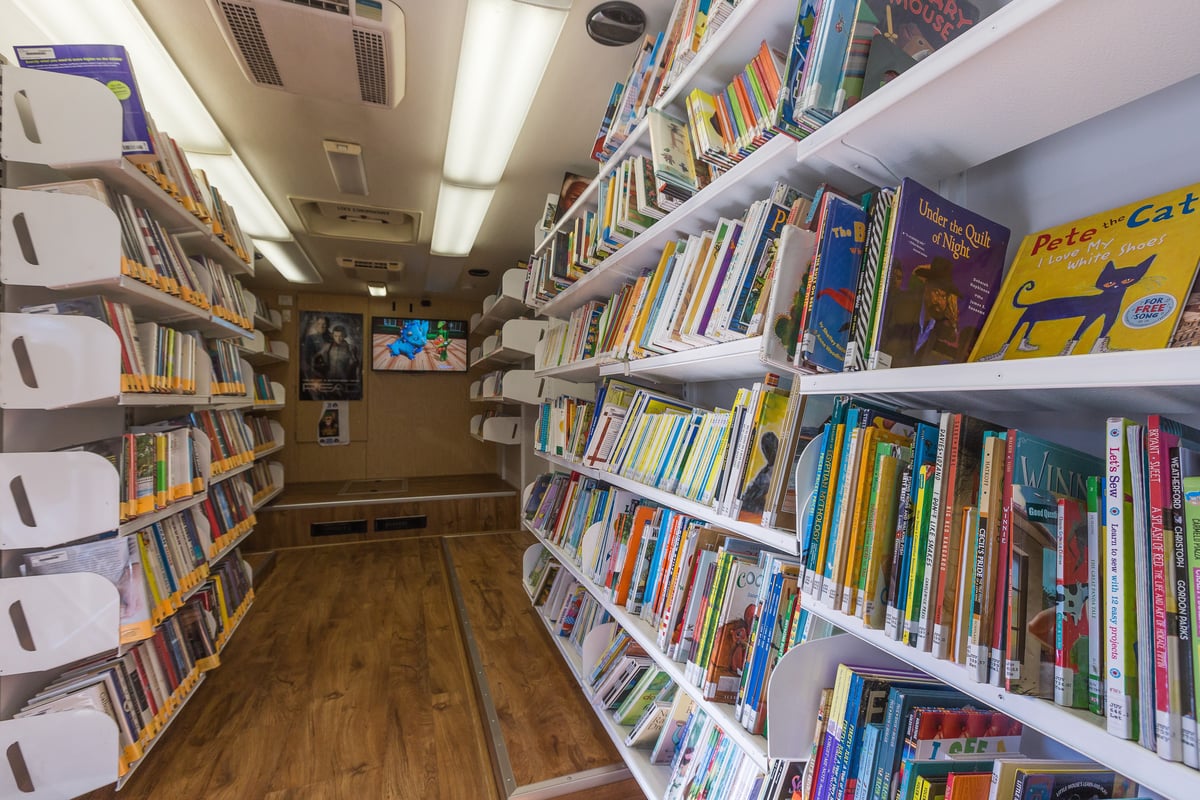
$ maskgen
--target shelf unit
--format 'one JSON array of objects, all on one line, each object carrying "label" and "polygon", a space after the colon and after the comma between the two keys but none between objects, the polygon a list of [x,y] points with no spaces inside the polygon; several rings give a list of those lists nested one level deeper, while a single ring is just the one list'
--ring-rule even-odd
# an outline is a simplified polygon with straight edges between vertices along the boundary
[{"label": "shelf unit", "polygon": [[[22,760],[36,796],[75,796],[107,784],[122,785],[145,759],[205,677],[199,666],[180,684],[169,703],[173,715],[160,721],[140,756],[119,778],[117,724],[102,713],[72,712],[17,719],[10,716],[65,665],[95,655],[120,652],[120,596],[111,580],[91,572],[18,578],[23,552],[60,546],[112,530],[125,536],[202,503],[215,483],[235,478],[236,470],[212,477],[208,439],[193,430],[193,444],[207,478],[205,491],[121,524],[118,513],[120,475],[104,457],[61,448],[114,435],[200,407],[231,408],[247,398],[213,396],[211,364],[203,348],[198,348],[194,395],[123,391],[120,340],[109,326],[89,317],[15,313],[20,307],[98,293],[131,306],[136,322],[159,322],[214,338],[244,337],[251,332],[206,309],[121,274],[120,221],[102,202],[64,194],[5,188],[0,203],[0,278],[4,285],[0,329],[0,402],[9,446],[21,451],[0,453],[0,472],[13,499],[0,504],[0,604],[22,612],[29,631],[18,633],[14,621],[0,626],[0,727],[14,770]],[[0,65],[0,117],[5,121],[0,147],[8,182],[39,183],[49,171],[70,178],[99,178],[149,211],[168,233],[178,236],[185,252],[206,254],[231,275],[252,274],[252,267],[204,223],[121,156],[122,107],[108,87],[92,80]],[[215,546],[206,563],[181,580],[179,599],[198,591],[210,565],[233,551],[251,525],[249,520]],[[7,770],[0,770],[0,794],[17,779]]]},{"label": "shelf unit", "polygon": [[[479,402],[519,403],[529,405],[539,405],[544,401],[566,395],[583,399],[589,399],[595,396],[596,386],[591,383],[574,382],[556,378],[538,377],[533,370],[516,369],[505,372],[490,373],[479,382],[478,393],[472,390],[471,400]],[[496,383],[501,383],[498,391]]]},{"label": "shelf unit", "polygon": [[[523,521],[523,525],[585,588],[626,632],[652,657],[657,665],[670,675],[673,682],[693,699],[737,744],[765,772],[767,768],[767,741],[765,737],[750,734],[734,718],[732,706],[704,699],[702,690],[685,679],[684,665],[668,657],[657,645],[657,633],[643,620],[628,613],[625,608],[611,601],[603,587],[597,585],[581,567],[575,558],[548,540],[545,536]],[[593,526],[585,533],[581,542],[581,561],[586,563],[598,544],[600,533],[598,524]]]},{"label": "shelf unit", "polygon": [[507,320],[512,319],[528,311],[524,301],[524,295],[526,272],[525,268],[515,267],[505,271],[501,277],[501,284],[497,292],[483,299],[482,310],[471,316],[469,324],[469,334],[479,336],[487,336],[503,325]]},{"label": "shelf unit", "polygon": [[[721,216],[737,217],[781,179],[809,195],[824,181],[852,193],[910,178],[1012,229],[1012,243],[1033,231],[1200,181],[1189,132],[1200,122],[1200,55],[1192,45],[1200,36],[1200,25],[1184,0],[1164,0],[1132,30],[1109,24],[1121,6],[1114,0],[1015,0],[800,142],[778,135],[537,310],[559,323],[588,301],[606,299],[644,270],[654,267],[666,243],[713,227]],[[907,409],[960,411],[1027,428],[1036,434],[1077,446],[1089,436],[1094,451],[1100,428],[1091,425],[1108,415],[1158,412],[1200,421],[1200,370],[1193,348],[835,374],[794,374],[803,392],[813,395],[849,394],[891,403]],[[963,669],[897,643],[840,613],[806,599],[812,613],[849,633],[800,645],[777,664],[768,691],[770,758],[806,759],[811,744],[818,688],[831,685],[837,662],[915,667],[1015,717],[1059,757],[1075,754],[1110,766],[1143,785],[1141,794],[1182,799],[1200,794],[1200,771],[1161,759],[1136,743],[1109,736],[1099,719],[1035,698],[1016,696],[969,679]],[[768,371],[753,340],[621,363],[602,358],[536,370],[541,377],[593,380],[609,376],[681,384],[688,399],[746,384]],[[691,86],[720,87],[749,60],[758,44],[794,22],[795,4],[742,1],[718,33],[722,44],[699,55],[658,106],[674,110]],[[628,489],[644,497],[705,519],[704,513],[627,481],[547,454],[546,461]],[[647,151],[644,122],[600,170],[601,180],[629,154]],[[597,180],[536,250],[540,254],[556,230],[569,230],[577,215],[596,208]],[[1115,50],[1125,57],[1118,63],[1105,54]]]},{"label": "shelf unit", "polygon": [[519,363],[532,356],[537,343],[548,323],[542,321],[516,319],[505,322],[498,331],[485,338],[481,345],[472,350],[471,369],[485,365],[509,365]]},{"label": "shelf unit", "polygon": [[290,355],[288,345],[284,341],[267,339],[263,331],[259,329],[252,332],[250,336],[244,339],[241,349],[243,357],[250,364],[256,366],[265,366],[289,362]]},{"label": "shelf unit", "polygon": [[523,422],[520,416],[502,416],[484,417],[484,415],[474,415],[470,422],[470,435],[478,441],[495,443],[505,445],[513,445],[520,444],[523,430]]},{"label": "shelf unit", "polygon": [[[267,338],[266,333],[280,331],[282,326],[282,313],[275,309],[268,309],[247,289],[247,305],[255,309],[254,319],[256,329],[252,338],[243,343],[244,359],[264,371],[276,370],[290,360],[289,344],[281,340]],[[256,388],[251,386],[249,410],[253,413],[270,413],[286,408],[286,388],[283,383],[270,378],[272,394],[277,398],[274,402],[261,402],[255,399]],[[287,435],[282,423],[274,416],[266,418],[272,433],[272,444],[254,452],[254,462],[262,460],[278,452],[285,446]],[[264,507],[279,496],[284,488],[283,466],[278,462],[272,460],[269,464],[273,478],[273,490],[267,495],[256,499],[254,503],[255,512]]]}]

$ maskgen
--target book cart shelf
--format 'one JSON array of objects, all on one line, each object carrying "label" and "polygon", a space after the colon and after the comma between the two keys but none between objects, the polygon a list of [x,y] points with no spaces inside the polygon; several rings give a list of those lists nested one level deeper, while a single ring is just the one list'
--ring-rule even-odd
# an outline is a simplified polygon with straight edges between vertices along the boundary
[{"label": "book cart shelf", "polygon": [[[1011,228],[1013,249],[1027,233],[1200,180],[1189,133],[1200,123],[1200,24],[1184,0],[1165,0],[1127,26],[1113,24],[1125,7],[1112,0],[1013,0],[988,18],[800,142],[779,134],[537,310],[558,325],[588,301],[606,299],[657,262],[666,243],[713,227],[721,216],[737,217],[782,179],[809,196],[824,181],[852,193],[914,177],[940,194]],[[923,415],[942,410],[974,413],[1092,453],[1100,451],[1104,418],[1110,415],[1157,412],[1200,421],[1200,361],[1192,348],[832,374],[788,374],[807,394],[869,397]],[[811,747],[819,689],[832,685],[837,663],[914,667],[1018,719],[1049,756],[1079,756],[1107,765],[1141,785],[1141,795],[1180,798],[1200,796],[1200,772],[1107,733],[1102,718],[973,681],[963,668],[864,628],[860,621],[805,597],[803,606],[844,633],[798,645],[778,662],[767,690],[769,741],[749,735],[720,708],[704,708],[753,758],[805,760]],[[541,377],[593,382],[612,375],[637,383],[678,385],[687,401],[727,408],[735,390],[768,372],[754,339],[624,363],[600,357],[535,371]],[[752,57],[763,39],[776,48],[787,43],[796,3],[744,0],[656,106],[683,117],[681,100],[692,87],[722,88]],[[723,519],[709,508],[554,456],[543,456],[556,470],[581,472],[729,531],[792,554],[798,549],[795,534]],[[578,566],[579,559],[532,532],[667,672],[681,668],[658,649],[645,623],[614,605]],[[643,752],[621,749],[648,797],[663,796],[664,768],[646,766]],[[598,172],[602,179],[629,154],[650,152],[644,121]],[[596,205],[597,179],[544,240]],[[574,671],[579,657],[559,644]],[[700,692],[673,673],[681,691]]]},{"label": "book cart shelf", "polygon": [[[191,496],[120,523],[120,476],[108,459],[90,452],[62,450],[85,442],[114,437],[195,411],[234,412],[227,424],[245,426],[239,411],[254,404],[254,371],[245,358],[238,358],[242,383],[218,385],[205,347],[197,347],[194,394],[130,392],[122,380],[122,344],[113,328],[90,317],[18,313],[22,306],[96,294],[130,306],[135,323],[159,322],[215,340],[253,335],[243,324],[122,275],[121,226],[114,212],[95,200],[63,194],[0,188],[0,415],[3,449],[0,455],[0,604],[9,611],[0,627],[0,741],[8,756],[0,770],[0,796],[73,797],[108,784],[123,785],[145,759],[219,660],[219,653],[254,600],[249,589],[216,643],[218,652],[182,679],[141,738],[136,758],[119,763],[118,727],[101,711],[73,710],[14,719],[24,703],[71,664],[89,657],[125,653],[131,645],[120,643],[121,600],[111,580],[91,572],[21,576],[22,553],[54,547],[112,531],[124,537],[207,501],[218,487],[251,503],[243,473],[253,466],[253,453],[240,453],[213,464],[209,438],[196,426],[189,433],[202,486]],[[111,91],[96,81],[0,65],[0,186],[95,177],[132,198],[190,253],[209,257],[232,277],[253,272],[223,239],[121,155],[121,107]],[[223,533],[208,529],[212,544],[193,573],[181,577],[169,611],[155,613],[154,624],[172,615],[253,530],[253,513]],[[195,525],[210,527],[200,514]]]},{"label": "book cart shelf", "polygon": [[271,378],[271,374],[279,374],[279,368],[286,366],[290,359],[290,349],[285,341],[267,336],[281,330],[282,322],[281,311],[266,307],[250,290],[245,290],[247,307],[254,309],[253,319],[255,328],[251,335],[242,339],[241,348],[245,362],[265,373],[273,399],[259,399],[257,384],[252,392],[252,402],[247,422],[253,426],[259,426],[270,431],[270,436],[255,440],[254,462],[266,461],[271,477],[270,485],[254,496],[254,508],[257,512],[281,494],[285,487],[283,463],[269,457],[283,449],[286,443],[286,433],[281,422],[270,412],[282,410],[286,405],[286,390],[284,384]]}]

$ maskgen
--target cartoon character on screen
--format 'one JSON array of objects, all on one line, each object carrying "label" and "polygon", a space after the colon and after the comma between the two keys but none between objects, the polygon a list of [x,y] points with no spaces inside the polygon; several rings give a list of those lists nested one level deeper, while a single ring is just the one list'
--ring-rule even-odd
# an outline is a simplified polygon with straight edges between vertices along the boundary
[{"label": "cartoon character on screen", "polygon": [[448,352],[450,344],[450,338],[445,321],[438,321],[435,332],[436,336],[432,339],[432,343],[435,347],[437,360],[445,363],[448,359]]},{"label": "cartoon character on screen", "polygon": [[395,357],[403,355],[411,361],[423,350],[428,337],[429,324],[427,320],[404,320],[401,325],[397,339],[387,346],[391,356]]}]

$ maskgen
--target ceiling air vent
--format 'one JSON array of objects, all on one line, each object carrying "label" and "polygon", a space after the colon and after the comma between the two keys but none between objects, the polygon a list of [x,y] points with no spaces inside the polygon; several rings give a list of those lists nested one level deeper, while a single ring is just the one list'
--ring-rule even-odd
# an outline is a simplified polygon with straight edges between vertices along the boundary
[{"label": "ceiling air vent", "polygon": [[293,197],[291,201],[308,232],[320,236],[365,240],[402,244],[410,244],[416,242],[419,231],[421,212]]},{"label": "ceiling air vent", "polygon": [[348,277],[371,281],[387,281],[398,276],[404,266],[403,262],[345,257],[336,257],[336,264]]},{"label": "ceiling air vent", "polygon": [[304,95],[380,107],[393,107],[403,98],[405,86],[405,17],[395,0],[207,0],[225,40],[248,80],[257,85]]}]

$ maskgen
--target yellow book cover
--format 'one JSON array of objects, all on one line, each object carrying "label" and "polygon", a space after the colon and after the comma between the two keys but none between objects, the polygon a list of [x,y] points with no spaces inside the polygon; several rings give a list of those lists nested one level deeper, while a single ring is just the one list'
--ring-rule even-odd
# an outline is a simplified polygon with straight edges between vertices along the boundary
[{"label": "yellow book cover", "polygon": [[630,343],[631,349],[630,358],[640,358],[646,355],[640,344],[648,320],[655,305],[655,299],[662,289],[663,279],[666,272],[666,266],[674,255],[679,241],[671,241],[664,247],[658,264],[650,280],[650,284],[647,291],[646,301],[642,305],[639,314],[634,324]]},{"label": "yellow book cover", "polygon": [[[767,494],[773,472],[776,468],[781,446],[786,435],[785,420],[789,397],[788,392],[775,387],[763,391],[760,397],[760,405],[742,476],[742,485],[739,492],[740,504],[736,514],[739,520],[756,523],[761,522]],[[791,465],[783,465],[784,470]]]},{"label": "yellow book cover", "polygon": [[722,468],[725,455],[728,449],[736,416],[735,412],[739,405],[745,405],[749,398],[749,389],[745,387],[740,387],[737,392],[734,403],[726,421],[726,425],[720,434],[720,438],[713,458],[707,466],[707,472],[700,498],[700,502],[707,504],[711,503]]},{"label": "yellow book cover", "polygon": [[894,553],[896,524],[899,505],[900,474],[911,459],[911,452],[906,448],[899,448],[891,453],[885,452],[878,455],[876,484],[863,544],[863,559],[860,569],[858,610],[866,626],[873,629],[883,629],[885,624],[887,583]]},{"label": "yellow book cover", "polygon": [[972,352],[971,361],[977,361],[1160,348],[1168,346],[1200,265],[1200,218],[1191,216],[1200,210],[1200,184],[1194,184],[1025,236]]}]

